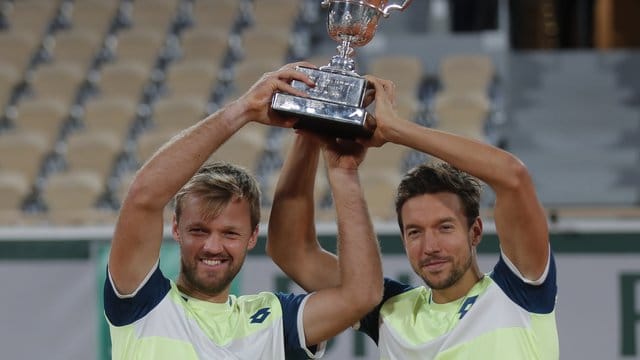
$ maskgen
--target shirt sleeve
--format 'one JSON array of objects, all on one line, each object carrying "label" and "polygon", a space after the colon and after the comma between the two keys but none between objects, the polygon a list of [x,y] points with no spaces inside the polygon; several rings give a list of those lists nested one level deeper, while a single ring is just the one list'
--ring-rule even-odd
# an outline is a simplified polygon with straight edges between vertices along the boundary
[{"label": "shirt sleeve", "polygon": [[105,315],[111,324],[115,326],[122,326],[130,324],[140,319],[150,312],[166,295],[170,289],[170,281],[163,275],[158,262],[139,286],[132,294],[119,294],[113,284],[108,268],[103,291]]},{"label": "shirt sleeve", "polygon": [[547,314],[553,311],[555,307],[557,293],[556,272],[555,260],[551,251],[544,276],[534,282],[526,279],[521,276],[515,267],[508,265],[511,263],[502,252],[500,257],[490,276],[512,301],[531,313]]},{"label": "shirt sleeve", "polygon": [[413,289],[414,287],[388,278],[384,278],[384,292],[382,301],[370,312],[357,323],[354,327],[355,329],[368,335],[377,345],[379,336],[379,312],[383,304],[389,299],[397,295]]},{"label": "shirt sleeve", "polygon": [[310,358],[315,359],[321,358],[324,354],[326,346],[326,342],[309,346],[305,340],[303,321],[303,312],[305,304],[311,294],[292,294],[276,293],[282,307],[283,319],[284,335],[286,359],[306,359]]}]

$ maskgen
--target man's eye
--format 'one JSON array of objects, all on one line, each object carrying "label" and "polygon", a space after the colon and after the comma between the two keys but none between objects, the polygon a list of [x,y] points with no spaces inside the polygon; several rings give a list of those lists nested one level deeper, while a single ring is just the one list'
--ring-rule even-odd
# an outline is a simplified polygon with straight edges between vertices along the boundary
[{"label": "man's eye", "polygon": [[450,231],[454,229],[454,226],[451,224],[442,224],[444,225],[440,225],[442,226],[440,227],[442,231]]}]

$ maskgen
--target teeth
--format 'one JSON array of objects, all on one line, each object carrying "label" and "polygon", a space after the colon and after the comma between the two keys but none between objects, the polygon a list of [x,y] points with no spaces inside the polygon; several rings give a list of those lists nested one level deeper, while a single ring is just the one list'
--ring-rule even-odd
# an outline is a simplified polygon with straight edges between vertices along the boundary
[{"label": "teeth", "polygon": [[221,264],[221,262],[220,260],[204,259],[201,261],[207,265],[208,265],[212,266]]}]

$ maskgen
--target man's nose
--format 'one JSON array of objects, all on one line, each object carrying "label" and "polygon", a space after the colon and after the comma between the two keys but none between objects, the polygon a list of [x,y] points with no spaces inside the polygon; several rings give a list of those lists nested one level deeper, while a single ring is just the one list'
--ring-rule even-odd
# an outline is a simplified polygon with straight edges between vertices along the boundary
[{"label": "man's nose", "polygon": [[217,235],[212,233],[205,241],[203,249],[209,252],[213,253],[217,253],[222,252],[223,246],[221,237]]},{"label": "man's nose", "polygon": [[440,245],[438,240],[437,237],[432,234],[431,234],[426,233],[424,238],[422,242],[423,252],[427,254],[439,253],[440,249]]}]

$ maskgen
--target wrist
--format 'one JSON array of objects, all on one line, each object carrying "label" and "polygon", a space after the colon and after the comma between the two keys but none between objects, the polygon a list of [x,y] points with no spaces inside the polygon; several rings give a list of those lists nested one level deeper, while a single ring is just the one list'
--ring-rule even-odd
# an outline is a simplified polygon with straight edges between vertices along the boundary
[{"label": "wrist", "polygon": [[386,122],[384,126],[380,130],[381,135],[383,139],[387,142],[398,144],[404,139],[403,130],[409,122],[403,119],[395,117],[390,121]]},{"label": "wrist", "polygon": [[327,167],[327,173],[330,178],[341,179],[341,181],[352,179],[359,180],[359,173],[357,168],[345,167]]},{"label": "wrist", "polygon": [[219,110],[226,124],[233,129],[237,130],[251,121],[252,116],[252,112],[249,106],[244,102],[239,99],[230,102]]},{"label": "wrist", "polygon": [[303,157],[312,156],[319,154],[321,149],[320,144],[317,140],[304,135],[295,134],[292,146],[295,149],[293,153],[298,154]]}]

